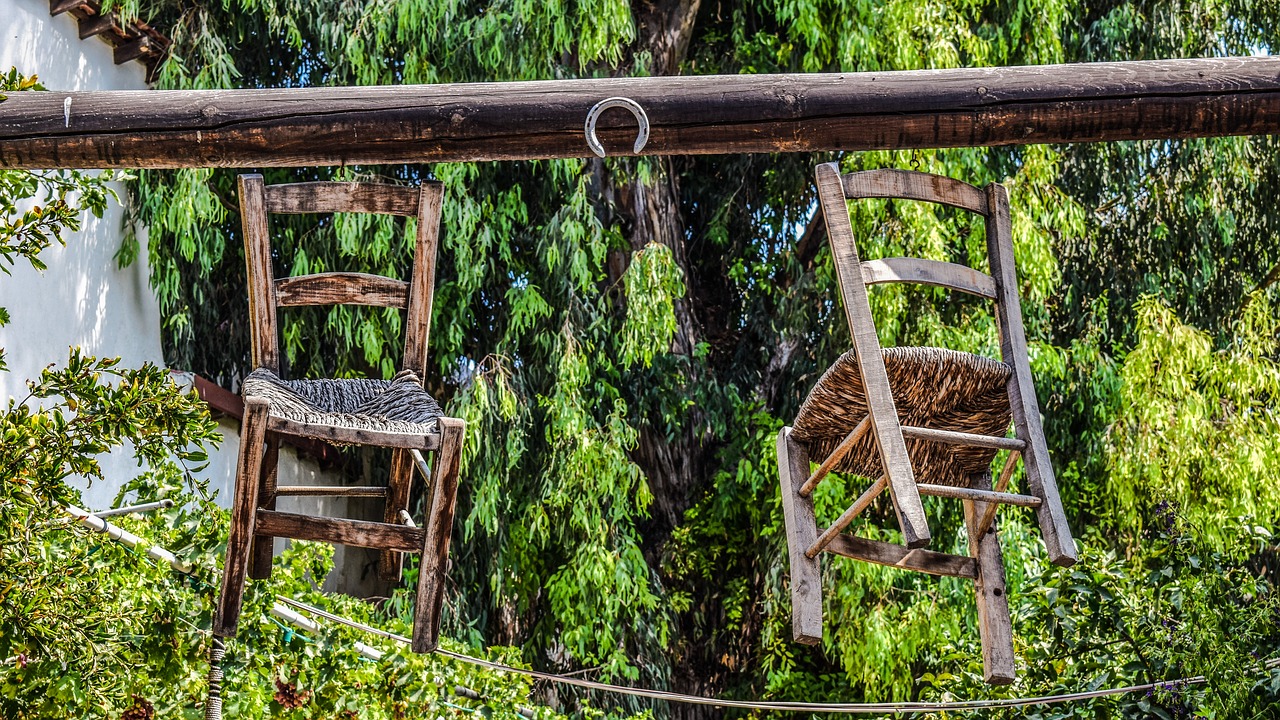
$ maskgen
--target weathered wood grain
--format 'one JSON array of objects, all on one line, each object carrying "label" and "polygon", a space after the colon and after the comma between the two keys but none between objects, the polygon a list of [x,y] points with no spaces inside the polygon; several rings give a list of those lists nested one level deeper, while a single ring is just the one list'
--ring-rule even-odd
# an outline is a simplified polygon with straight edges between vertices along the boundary
[{"label": "weathered wood grain", "polygon": [[976,579],[978,573],[977,563],[973,558],[941,553],[924,549],[909,549],[900,545],[862,538],[848,534],[842,534],[835,537],[826,548],[828,552],[849,558],[902,569],[932,574]]},{"label": "weathered wood grain", "polygon": [[1007,504],[1024,507],[1037,508],[1042,504],[1040,498],[1003,492],[995,492],[987,490],[928,484],[921,483],[917,485],[921,495],[967,500],[995,504]]},{"label": "weathered wood grain", "polygon": [[274,282],[277,305],[282,307],[293,306],[352,304],[404,309],[408,307],[409,283],[400,280],[365,273],[345,272],[332,272],[278,279]]},{"label": "weathered wood grain", "polygon": [[266,191],[266,208],[269,213],[290,214],[323,213],[366,213],[414,216],[418,214],[420,191],[417,187],[361,182],[326,182],[293,183],[269,186]]},{"label": "weathered wood grain", "polygon": [[887,376],[865,286],[861,276],[861,264],[858,256],[838,165],[829,163],[817,166],[816,177],[821,207],[828,230],[829,241],[837,272],[843,304],[862,377],[870,419],[905,545],[913,548],[927,546],[931,536],[921,501],[915,486],[914,472],[909,458]]},{"label": "weathered wood grain", "polygon": [[1010,450],[1022,450],[1026,444],[1023,440],[1016,438],[990,436],[978,434],[912,426],[901,426],[902,436],[935,442],[956,445],[985,447]]},{"label": "weathered wood grain", "polygon": [[[725,153],[844,151],[1225,136],[1280,133],[1280,57],[1252,57],[865,73],[621,78],[422,86],[186,91],[13,92],[0,107],[0,166],[17,168],[180,167],[255,167],[511,160],[591,156],[582,129],[589,109],[604,97],[627,96],[644,108],[650,120],[650,140],[643,153],[657,155]],[[631,154],[635,121],[624,113],[603,115],[599,135],[611,154]],[[73,98],[70,120],[64,119],[63,102]]]},{"label": "weathered wood grain", "polygon": [[268,404],[252,398],[246,401],[244,418],[242,422],[231,524],[229,531],[221,589],[212,624],[212,632],[219,637],[234,637],[240,614],[252,542],[255,532],[255,517],[266,431]]},{"label": "weathered wood grain", "polygon": [[[276,506],[280,437],[267,433],[265,453],[261,462],[259,494],[258,499],[259,507],[274,510]],[[274,550],[274,539],[268,536],[255,535],[253,539],[252,557],[249,573],[250,579],[269,579],[272,573]]]},{"label": "weathered wood grain", "polygon": [[861,270],[864,283],[868,285],[899,282],[923,284],[947,288],[994,300],[996,296],[994,281],[990,276],[960,264],[918,258],[894,257],[861,262]]},{"label": "weathered wood grain", "polygon": [[816,522],[812,498],[799,492],[811,466],[805,448],[791,437],[791,427],[784,427],[778,435],[777,444],[778,465],[780,473],[780,490],[789,557],[793,636],[796,642],[809,645],[817,644],[822,640],[823,625],[820,562],[818,558],[806,556],[806,551],[817,539]]},{"label": "weathered wood grain", "polygon": [[452,418],[440,418],[441,444],[425,525],[421,550],[422,554],[416,593],[412,646],[413,652],[422,653],[434,651],[438,643],[447,562],[455,511],[462,445],[465,434],[465,422]]},{"label": "weathered wood grain", "polygon": [[261,510],[257,513],[257,532],[282,537],[377,549],[390,548],[403,552],[416,552],[420,550],[423,536],[422,529],[404,527],[399,524],[391,525],[375,522],[311,516],[277,511]]},{"label": "weathered wood grain", "polygon": [[[383,522],[391,524],[399,522],[399,514],[401,510],[407,510],[410,500],[414,468],[409,449],[397,448],[393,453],[386,489],[383,517]],[[395,583],[400,581],[403,567],[403,554],[389,549],[384,549],[379,554],[377,569],[379,577],[385,581]]]},{"label": "weathered wood grain", "polygon": [[993,182],[987,189],[990,211],[986,224],[987,241],[990,266],[997,288],[996,316],[1003,360],[1014,369],[1008,387],[1015,432],[1027,444],[1022,452],[1029,494],[1043,499],[1037,515],[1050,561],[1061,566],[1071,566],[1078,560],[1075,544],[1061,501],[1042,428],[1041,417],[1030,367],[1018,292],[1007,189]]},{"label": "weathered wood grain", "polygon": [[[978,533],[977,523],[985,510],[982,503],[965,500],[963,505],[971,555],[977,560],[978,575],[975,579],[976,601],[982,650],[985,681],[992,684],[1009,684],[1014,681],[1016,673],[1011,620],[1005,582],[1005,573],[1002,554],[997,532]],[[991,489],[991,476],[987,473],[975,479],[972,484],[976,489],[987,490]]]},{"label": "weathered wood grain", "polygon": [[846,197],[850,199],[871,198],[891,198],[917,200],[938,203],[985,215],[987,211],[987,200],[982,190],[970,184],[948,177],[927,173],[896,169],[884,169],[848,173],[841,178]]},{"label": "weathered wood grain", "polygon": [[251,356],[253,368],[266,368],[279,373],[279,361],[275,292],[268,221],[265,206],[263,177],[257,173],[239,176],[238,183],[244,240],[250,320]]},{"label": "weathered wood grain", "polygon": [[431,182],[422,184],[418,214],[417,232],[405,332],[405,347],[401,367],[413,370],[421,377],[425,375],[433,304],[440,221],[443,197],[443,187],[440,183]]},{"label": "weathered wood grain", "polygon": [[360,498],[376,498],[387,497],[387,487],[369,486],[310,486],[288,485],[286,486],[278,486],[276,492],[278,496],[333,497]]}]

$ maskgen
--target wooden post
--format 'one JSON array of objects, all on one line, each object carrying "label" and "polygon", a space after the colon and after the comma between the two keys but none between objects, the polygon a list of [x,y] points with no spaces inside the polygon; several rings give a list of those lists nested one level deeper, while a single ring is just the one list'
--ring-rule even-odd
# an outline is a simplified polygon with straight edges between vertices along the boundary
[{"label": "wooden post", "polygon": [[806,550],[817,540],[817,529],[812,497],[800,494],[800,490],[809,473],[809,460],[806,450],[791,437],[791,427],[785,427],[778,433],[777,448],[781,497],[790,565],[790,582],[794,641],[811,645],[821,642],[823,629],[820,560],[806,555]]},{"label": "wooden post", "polygon": [[[261,479],[258,502],[261,508],[271,510],[276,509],[278,462],[278,457],[280,441],[278,437],[269,435],[266,441],[266,448],[260,471]],[[274,552],[274,538],[268,535],[255,535],[253,541],[252,559],[249,575],[252,579],[267,579],[271,577]]]},{"label": "wooden post", "polygon": [[426,519],[417,587],[412,648],[415,653],[432,652],[437,648],[447,563],[455,509],[462,444],[465,434],[465,424],[462,420],[442,417],[437,420],[440,424],[441,442],[430,501]]},{"label": "wooden post", "polygon": [[265,187],[262,175],[249,174],[239,176],[238,182],[244,238],[250,319],[252,365],[254,369],[265,368],[279,373],[279,360],[276,318],[276,303],[267,212],[265,205]]},{"label": "wooden post", "polygon": [[880,454],[905,546],[915,548],[927,546],[931,537],[892,395],[861,271],[861,266],[852,232],[844,189],[837,164],[818,165],[816,175],[822,211],[825,218],[845,310],[861,375],[874,437]]},{"label": "wooden post", "polygon": [[1022,452],[1029,493],[1043,501],[1037,512],[1043,538],[1051,562],[1068,568],[1078,560],[1075,544],[1061,501],[1042,428],[1041,417],[1029,364],[1029,359],[1018,294],[1007,190],[1000,184],[993,183],[987,187],[989,211],[986,226],[989,260],[998,295],[996,306],[1002,358],[1014,371],[1007,385],[1016,436],[1027,444]]},{"label": "wooden post", "polygon": [[[390,473],[389,473],[383,517],[384,523],[399,523],[399,513],[403,510],[407,511],[411,493],[414,465],[409,450],[398,448],[393,451]],[[384,549],[379,553],[378,572],[380,578],[391,583],[399,582],[402,573],[403,554],[392,550]]]},{"label": "wooden post", "polygon": [[[970,554],[978,561],[978,576],[975,580],[976,601],[983,657],[984,679],[990,684],[1009,684],[1014,681],[1016,674],[1011,621],[1005,583],[1005,574],[1001,549],[996,531],[992,529],[981,535],[977,535],[977,525],[985,509],[985,502],[963,500],[964,513],[969,539]],[[990,474],[986,473],[974,480],[970,487],[980,490],[990,490],[992,486]]]},{"label": "wooden post", "polygon": [[234,637],[241,608],[254,531],[257,501],[269,406],[265,401],[251,397],[246,400],[240,436],[236,481],[231,523],[227,544],[222,586],[212,625],[213,634],[220,637]]},{"label": "wooden post", "polygon": [[[592,156],[584,135],[584,122],[590,109],[602,99],[622,95],[636,101],[649,117],[650,139],[643,154],[672,155],[879,150],[1204,137],[1280,133],[1280,56],[857,73],[619,78],[410,86],[182,91],[12,92],[0,106],[0,168],[73,168],[280,167],[519,160]],[[599,135],[611,155],[631,155],[636,121],[623,113],[603,115]]]}]

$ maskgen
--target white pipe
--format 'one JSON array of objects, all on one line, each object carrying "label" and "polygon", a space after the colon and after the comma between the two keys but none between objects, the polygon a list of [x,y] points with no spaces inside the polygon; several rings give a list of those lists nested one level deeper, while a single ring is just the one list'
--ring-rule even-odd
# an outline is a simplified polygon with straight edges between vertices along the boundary
[{"label": "white pipe", "polygon": [[[281,603],[275,602],[271,609],[271,614],[277,618],[307,632],[320,633],[320,625],[314,621],[294,611]],[[380,660],[385,653],[356,640],[354,644],[355,649],[363,656],[373,660]]]},{"label": "white pipe", "polygon": [[110,523],[96,515],[73,505],[67,505],[64,510],[78,520],[80,524],[91,530],[107,535],[110,539],[118,541],[132,548],[144,547],[147,555],[157,561],[166,563],[175,570],[184,574],[190,574],[193,568],[189,563],[178,559],[175,555],[161,547],[149,543],[141,538]]},{"label": "white pipe", "polygon": [[143,513],[161,509],[167,509],[173,507],[174,503],[171,499],[164,499],[159,501],[111,509],[91,512],[99,518],[133,513]]}]

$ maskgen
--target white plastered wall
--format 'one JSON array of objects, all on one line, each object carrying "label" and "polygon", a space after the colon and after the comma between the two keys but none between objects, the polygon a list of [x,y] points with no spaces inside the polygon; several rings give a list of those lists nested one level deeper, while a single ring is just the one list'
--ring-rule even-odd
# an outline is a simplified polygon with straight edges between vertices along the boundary
[{"label": "white plastered wall", "polygon": [[[124,366],[137,367],[146,362],[162,364],[157,301],[148,286],[145,262],[121,269],[113,259],[122,239],[125,211],[119,203],[112,203],[100,219],[86,213],[80,231],[65,235],[66,247],[53,245],[39,256],[49,266],[42,274],[20,260],[9,276],[0,275],[0,307],[8,308],[12,323],[0,328],[0,346],[4,347],[10,372],[0,374],[0,398],[26,395],[26,380],[35,378],[48,363],[65,364],[71,345],[103,357],[121,357]],[[145,90],[145,68],[137,62],[114,65],[111,45],[97,38],[79,40],[77,21],[69,14],[51,18],[47,0],[0,0],[0,72],[15,66],[23,75],[35,74],[49,90]],[[131,456],[118,453],[102,458],[107,478],[131,478],[137,471]],[[114,496],[119,483],[99,483],[85,492],[84,502],[91,507],[107,507]],[[123,183],[115,183],[115,189],[125,200]]]}]

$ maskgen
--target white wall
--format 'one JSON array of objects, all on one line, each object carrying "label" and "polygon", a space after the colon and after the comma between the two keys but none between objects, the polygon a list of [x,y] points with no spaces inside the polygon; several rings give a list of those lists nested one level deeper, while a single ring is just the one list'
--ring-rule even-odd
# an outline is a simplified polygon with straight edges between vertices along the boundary
[{"label": "white wall", "polygon": [[[0,374],[0,399],[25,394],[25,383],[50,363],[65,363],[72,344],[99,356],[121,357],[125,366],[136,367],[148,361],[162,365],[158,305],[148,285],[145,262],[120,270],[113,258],[120,244],[125,213],[120,203],[113,203],[101,219],[85,214],[81,231],[65,235],[66,247],[54,245],[39,256],[49,267],[43,274],[20,261],[9,276],[0,275],[0,307],[7,308],[13,321],[0,329],[0,344],[5,350],[10,372]],[[114,65],[111,45],[99,38],[79,39],[77,21],[69,14],[51,18],[47,0],[0,0],[0,72],[16,66],[23,75],[35,74],[49,90],[87,90],[146,89],[144,66],[136,62]],[[125,453],[102,458],[108,478],[128,479],[136,472],[135,462]],[[108,506],[116,489],[100,482],[86,492],[84,502],[91,508]],[[126,201],[123,184],[116,183],[116,190]]]}]

